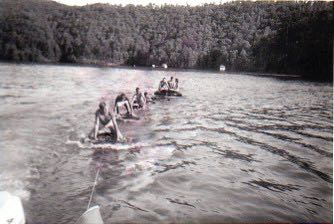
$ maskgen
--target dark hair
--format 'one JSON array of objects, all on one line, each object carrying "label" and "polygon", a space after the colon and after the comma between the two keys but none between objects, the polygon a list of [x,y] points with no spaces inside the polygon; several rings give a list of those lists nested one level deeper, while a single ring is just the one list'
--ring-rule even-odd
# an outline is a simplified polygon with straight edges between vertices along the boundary
[{"label": "dark hair", "polygon": [[138,86],[136,89],[136,91],[140,89]]},{"label": "dark hair", "polygon": [[145,97],[148,93],[146,92],[144,92]]},{"label": "dark hair", "polygon": [[106,107],[106,103],[102,101],[102,102],[99,103],[99,107],[101,110],[105,108]]},{"label": "dark hair", "polygon": [[178,82],[178,79],[176,77],[175,81]]}]

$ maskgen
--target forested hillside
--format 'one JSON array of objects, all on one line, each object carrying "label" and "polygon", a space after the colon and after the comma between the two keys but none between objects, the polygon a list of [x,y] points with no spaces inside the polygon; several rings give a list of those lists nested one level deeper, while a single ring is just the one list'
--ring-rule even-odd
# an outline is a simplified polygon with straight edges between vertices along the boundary
[{"label": "forested hillside", "polygon": [[78,7],[71,7],[51,1],[31,0],[1,0],[0,5],[0,60],[43,62],[62,62],[106,64],[148,66],[152,64],[159,65],[166,62],[170,67],[181,68],[202,68],[217,69],[221,63],[227,66],[227,70],[242,71],[256,71],[300,74],[312,79],[332,79],[333,61],[333,2],[234,2],[217,5],[207,5],[195,7],[163,5],[136,6],[130,5],[124,7],[105,4],[97,4]]}]

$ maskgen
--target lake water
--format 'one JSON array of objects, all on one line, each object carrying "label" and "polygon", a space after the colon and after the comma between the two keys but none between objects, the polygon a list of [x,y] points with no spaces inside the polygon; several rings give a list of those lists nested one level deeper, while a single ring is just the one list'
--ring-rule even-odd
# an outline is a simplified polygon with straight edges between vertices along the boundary
[{"label": "lake water", "polygon": [[[0,63],[0,190],[7,190],[22,198],[28,222],[36,224],[74,223],[86,209],[94,180],[98,167],[102,167],[91,205],[100,205],[104,223],[166,223],[265,222],[332,222],[333,103],[332,84],[321,83],[234,74],[226,74],[192,71],[143,70],[70,66],[32,65],[21,65]],[[121,131],[129,141],[122,144],[92,145],[81,141],[93,127],[95,112],[101,99],[112,103],[119,91],[132,95],[136,86],[151,93],[157,88],[159,79],[171,76],[179,78],[183,97],[159,100],[145,111],[138,112],[141,120],[119,124]]]}]

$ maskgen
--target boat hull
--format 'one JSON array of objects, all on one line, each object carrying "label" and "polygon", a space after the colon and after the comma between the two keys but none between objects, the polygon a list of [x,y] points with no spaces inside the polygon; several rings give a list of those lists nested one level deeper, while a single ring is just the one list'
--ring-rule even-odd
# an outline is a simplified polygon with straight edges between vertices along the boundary
[{"label": "boat hull", "polygon": [[75,224],[104,224],[104,223],[101,216],[100,211],[100,210],[99,206],[94,206],[90,208],[86,211],[86,212],[82,214]]},{"label": "boat hull", "polygon": [[5,191],[0,191],[0,223],[21,224],[25,224],[25,217],[23,207],[20,198],[16,196],[10,194],[9,192]]},{"label": "boat hull", "polygon": [[154,92],[154,95],[157,96],[176,96],[180,97],[183,95],[179,92],[174,90],[160,90],[162,91],[158,91]]}]

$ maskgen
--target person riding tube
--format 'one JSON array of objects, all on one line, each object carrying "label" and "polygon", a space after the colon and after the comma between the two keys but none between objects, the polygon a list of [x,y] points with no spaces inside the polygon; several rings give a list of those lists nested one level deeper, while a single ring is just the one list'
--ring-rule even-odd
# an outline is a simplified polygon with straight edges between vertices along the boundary
[{"label": "person riding tube", "polygon": [[141,92],[139,86],[138,88],[137,86],[136,91],[133,97],[132,104],[133,102],[133,107],[136,106],[138,108],[144,108],[146,105],[146,99],[142,93]]},{"label": "person riding tube", "polygon": [[93,137],[96,141],[99,134],[101,130],[104,134],[103,129],[109,129],[111,134],[115,136],[115,141],[120,141],[124,139],[124,138],[119,129],[114,115],[112,111],[108,109],[105,102],[100,102],[99,107],[95,113],[95,123],[93,131]]},{"label": "person riding tube", "polygon": [[116,114],[120,114],[120,109],[124,106],[126,109],[128,115],[134,115],[133,112],[131,104],[129,98],[123,93],[121,93],[116,97],[115,102],[115,110]]},{"label": "person riding tube", "polygon": [[168,91],[169,87],[168,88],[168,83],[166,82],[166,78],[164,78],[160,81],[158,90],[161,91]]}]

